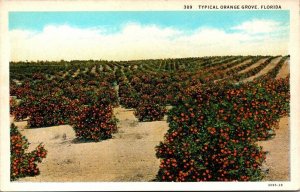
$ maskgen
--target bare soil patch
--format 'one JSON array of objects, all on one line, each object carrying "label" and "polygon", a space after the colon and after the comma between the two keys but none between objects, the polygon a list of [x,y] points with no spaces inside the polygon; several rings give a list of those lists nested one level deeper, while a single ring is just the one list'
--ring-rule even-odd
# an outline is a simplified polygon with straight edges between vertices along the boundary
[{"label": "bare soil patch", "polygon": [[259,145],[263,147],[263,150],[268,152],[264,166],[268,171],[269,172],[264,179],[264,181],[286,181],[290,180],[290,134],[289,121],[289,117],[285,117],[280,119],[278,128],[275,130],[276,134],[276,136],[272,139],[265,141],[258,142]]},{"label": "bare soil patch", "polygon": [[237,68],[243,65],[247,64],[251,62],[251,59],[249,59],[247,60],[242,62],[235,66],[230,68],[224,69],[224,72],[227,71]]},{"label": "bare soil patch", "polygon": [[96,71],[96,66],[95,66],[91,69],[91,73],[96,74],[97,74]]},{"label": "bare soil patch", "polygon": [[263,59],[258,60],[256,63],[250,66],[245,69],[238,72],[240,74],[241,73],[245,73],[258,66],[267,60],[267,58],[263,58]]},{"label": "bare soil patch", "polygon": [[155,155],[155,147],[161,141],[168,128],[166,121],[146,122],[138,122],[134,116],[132,110],[128,110],[121,108],[116,108],[114,111],[119,120],[119,132],[113,135],[113,138],[97,143],[93,142],[83,143],[78,143],[74,142],[75,136],[74,132],[71,126],[67,125],[33,129],[24,129],[26,122],[17,122],[16,125],[20,126],[21,133],[27,137],[31,144],[31,149],[43,142],[48,152],[46,159],[39,165],[41,171],[40,175],[33,177],[28,177],[18,180],[23,181],[64,182],[68,181],[72,182],[105,181],[152,181],[156,176],[159,166],[159,160]]},{"label": "bare soil patch", "polygon": [[251,81],[258,77],[259,77],[267,73],[275,67],[282,58],[283,57],[279,57],[274,59],[268,64],[268,65],[256,74],[244,80],[244,82]]},{"label": "bare soil patch", "polygon": [[280,70],[276,77],[276,79],[283,78],[287,77],[290,73],[290,60],[288,60],[290,59],[286,60],[284,64]]}]

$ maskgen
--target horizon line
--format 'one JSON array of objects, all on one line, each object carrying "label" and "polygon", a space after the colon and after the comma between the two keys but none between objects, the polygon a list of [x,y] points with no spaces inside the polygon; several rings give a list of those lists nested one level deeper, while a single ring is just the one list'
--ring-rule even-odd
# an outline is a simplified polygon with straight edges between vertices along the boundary
[{"label": "horizon line", "polygon": [[23,62],[30,63],[35,62],[33,63],[44,62],[63,62],[82,61],[97,61],[116,62],[137,61],[156,60],[167,60],[186,59],[198,58],[213,57],[221,57],[232,56],[230,57],[239,56],[243,57],[250,56],[264,56],[268,57],[275,56],[290,56],[290,54],[279,54],[269,55],[271,54],[263,55],[256,55],[246,54],[244,55],[208,55],[204,56],[186,57],[182,57],[164,58],[157,58],[141,59],[123,60],[115,60],[97,59],[98,60],[92,59],[87,59],[77,60],[79,59],[71,60],[60,59],[56,60],[20,60],[16,61],[10,60],[9,63],[14,63]]}]

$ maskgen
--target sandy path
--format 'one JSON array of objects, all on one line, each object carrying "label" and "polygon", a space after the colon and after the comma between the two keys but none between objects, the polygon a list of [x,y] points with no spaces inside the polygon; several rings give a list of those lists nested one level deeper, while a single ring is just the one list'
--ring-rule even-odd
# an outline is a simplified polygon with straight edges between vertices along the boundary
[{"label": "sandy path", "polygon": [[84,69],[83,73],[87,73],[89,70],[89,68],[88,67],[84,68]]},{"label": "sandy path", "polygon": [[258,66],[267,60],[269,58],[264,58],[257,61],[257,62],[249,67],[248,67],[245,69],[238,72],[238,74],[245,73]]},{"label": "sandy path", "polygon": [[73,77],[77,77],[80,72],[80,69],[78,67],[77,72],[76,70],[72,76]]},{"label": "sandy path", "polygon": [[91,73],[96,74],[97,74],[96,71],[96,65],[92,67],[91,72]]},{"label": "sandy path", "polygon": [[213,66],[209,66],[205,67],[205,70],[210,71],[217,70],[225,65],[227,65],[235,62],[239,59],[238,58],[232,61],[227,61],[220,63],[216,65],[214,65],[216,63],[212,63],[213,65]]},{"label": "sandy path", "polygon": [[279,124],[279,128],[275,130],[276,134],[276,136],[270,140],[257,142],[259,143],[258,144],[262,146],[264,151],[268,152],[264,166],[265,167],[269,169],[269,172],[264,179],[264,181],[288,181],[290,178],[290,157],[289,159],[290,153],[289,155],[290,145],[289,147],[290,138],[289,117],[285,117],[280,120]]},{"label": "sandy path", "polygon": [[251,81],[258,77],[259,77],[267,73],[275,67],[279,62],[282,58],[283,57],[279,57],[274,59],[268,64],[268,65],[256,74],[250,77],[243,80],[243,82]]},{"label": "sandy path", "polygon": [[32,144],[31,148],[35,147],[39,142],[43,142],[48,152],[47,158],[39,165],[41,172],[40,176],[23,178],[18,181],[53,181],[51,182],[69,181],[150,181],[154,179],[159,167],[159,160],[155,155],[155,146],[159,144],[168,128],[166,121],[147,122],[139,123],[133,114],[133,111],[120,108],[116,108],[115,113],[119,121],[119,132],[114,135],[112,139],[107,140],[97,143],[93,142],[87,143],[74,143],[75,136],[72,127],[68,125],[34,129],[23,129],[27,122],[18,122],[16,123],[20,128],[23,135],[25,135]]},{"label": "sandy path", "polygon": [[69,74],[70,74],[70,70],[68,70],[64,72],[63,73],[62,77],[64,78],[65,77]]},{"label": "sandy path", "polygon": [[247,59],[249,60],[244,61],[233,67],[228,68],[223,70],[223,72],[225,72],[239,67],[246,64],[250,63],[252,59]]},{"label": "sandy path", "polygon": [[[250,59],[245,61],[244,61],[233,67],[230,67],[223,70],[222,71],[221,73],[223,74],[233,69],[240,67],[240,66],[248,64],[250,62],[251,62],[252,59]],[[231,75],[225,75],[224,77],[220,79],[216,79],[215,82],[216,82],[228,79],[230,76]]]},{"label": "sandy path", "polygon": [[283,78],[287,77],[289,75],[290,71],[290,61],[291,60],[287,59],[280,70],[276,77],[276,79]]}]

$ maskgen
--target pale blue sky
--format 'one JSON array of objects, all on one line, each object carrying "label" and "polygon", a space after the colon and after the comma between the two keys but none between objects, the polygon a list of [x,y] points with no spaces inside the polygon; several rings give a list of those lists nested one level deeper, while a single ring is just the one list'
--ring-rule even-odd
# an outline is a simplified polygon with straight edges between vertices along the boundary
[{"label": "pale blue sky", "polygon": [[226,31],[229,31],[231,27],[235,26],[249,20],[257,19],[272,20],[285,24],[289,24],[289,11],[280,10],[264,11],[258,11],[145,11],[141,12],[135,11],[124,12],[126,11],[108,12],[11,12],[9,15],[9,29],[26,29],[39,31],[48,25],[68,25],[80,28],[103,27],[114,31],[121,29],[123,25],[129,22],[139,23],[143,25],[149,25],[154,24],[163,27],[172,27],[184,30],[192,30],[201,27],[209,27],[222,29]]},{"label": "pale blue sky", "polygon": [[9,12],[9,25],[12,60],[49,60],[96,59],[119,60],[144,59],[171,58],[194,57],[220,55],[283,55],[288,54],[289,46],[289,24],[290,20],[289,11],[285,10],[261,10],[257,11],[136,11],[60,12]]}]

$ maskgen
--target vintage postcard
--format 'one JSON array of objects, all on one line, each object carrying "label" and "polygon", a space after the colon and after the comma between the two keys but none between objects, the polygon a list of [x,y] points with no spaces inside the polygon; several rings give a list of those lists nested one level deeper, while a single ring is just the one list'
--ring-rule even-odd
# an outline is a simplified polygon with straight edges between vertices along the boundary
[{"label": "vintage postcard", "polygon": [[65,191],[158,190],[197,190],[299,190],[299,126],[299,80],[299,1],[290,0],[250,1],[206,1],[198,0],[184,1],[106,0],[85,1],[1,0],[1,33],[1,83],[1,191]]}]

